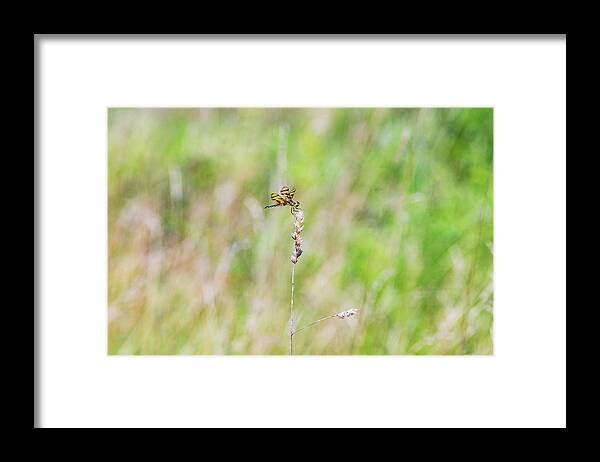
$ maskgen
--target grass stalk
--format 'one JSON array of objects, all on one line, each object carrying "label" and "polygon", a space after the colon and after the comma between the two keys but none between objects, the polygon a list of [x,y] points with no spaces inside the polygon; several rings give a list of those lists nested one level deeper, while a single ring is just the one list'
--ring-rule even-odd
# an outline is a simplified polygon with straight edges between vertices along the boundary
[{"label": "grass stalk", "polygon": [[327,316],[321,318],[317,320],[307,324],[300,328],[296,330],[291,331],[290,337],[296,334],[307,328],[326,320],[334,318],[344,319],[350,317],[354,316],[359,311],[356,309],[350,309],[345,311],[344,311]]},{"label": "grass stalk", "polygon": [[289,355],[293,355],[293,336],[294,332],[293,323],[293,308],[294,300],[295,268],[296,264],[294,263],[292,264],[291,285],[291,296],[290,307],[289,330]]},{"label": "grass stalk", "polygon": [[289,320],[289,355],[293,355],[293,330],[294,332],[293,317],[294,291],[295,283],[295,267],[298,260],[303,252],[302,247],[302,239],[300,235],[303,229],[304,223],[304,214],[302,210],[298,208],[300,202],[298,202],[296,207],[293,207],[291,211],[294,218],[294,232],[290,235],[294,241],[294,246],[291,257],[292,266],[291,285],[290,317]]}]

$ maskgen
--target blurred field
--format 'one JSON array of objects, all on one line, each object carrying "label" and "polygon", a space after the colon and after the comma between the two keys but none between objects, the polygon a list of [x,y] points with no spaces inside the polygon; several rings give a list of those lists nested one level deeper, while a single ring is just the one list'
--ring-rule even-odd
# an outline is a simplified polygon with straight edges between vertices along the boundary
[{"label": "blurred field", "polygon": [[455,354],[492,354],[493,126],[493,109],[108,109],[109,276],[108,353],[152,355],[255,354],[287,354],[293,218],[288,207],[265,210],[270,194],[284,184],[294,187],[305,214],[304,251],[296,267],[295,310],[297,327],[347,308],[359,308],[359,316],[345,320],[331,319],[294,336],[294,354],[438,355]]}]

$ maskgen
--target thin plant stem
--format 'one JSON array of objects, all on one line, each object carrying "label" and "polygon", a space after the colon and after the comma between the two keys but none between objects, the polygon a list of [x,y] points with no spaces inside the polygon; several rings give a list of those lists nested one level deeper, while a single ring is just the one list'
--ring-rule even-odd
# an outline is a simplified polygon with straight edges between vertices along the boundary
[{"label": "thin plant stem", "polygon": [[353,316],[359,311],[353,308],[348,310],[337,313],[321,318],[306,325],[296,330],[292,330],[291,335],[292,336],[301,331],[309,327],[328,319],[334,318],[338,318],[343,319]]},{"label": "thin plant stem", "polygon": [[295,263],[292,264],[291,285],[291,297],[290,308],[289,329],[289,333],[290,338],[289,343],[289,355],[293,355],[293,336],[294,332],[293,327],[293,315],[294,293],[294,289],[295,267]]},{"label": "thin plant stem", "polygon": [[335,315],[331,315],[319,319],[308,324],[294,331],[292,331],[292,336],[305,329],[313,325],[328,319],[335,317]]}]

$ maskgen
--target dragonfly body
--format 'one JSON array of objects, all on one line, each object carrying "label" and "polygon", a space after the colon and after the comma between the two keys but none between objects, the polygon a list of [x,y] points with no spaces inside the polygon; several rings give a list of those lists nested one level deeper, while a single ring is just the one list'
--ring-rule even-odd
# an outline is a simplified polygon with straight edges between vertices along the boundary
[{"label": "dragonfly body", "polygon": [[271,200],[275,202],[274,204],[268,205],[263,208],[271,208],[281,206],[291,206],[291,214],[298,210],[300,203],[299,201],[294,201],[295,188],[290,190],[288,186],[283,186],[279,193],[273,192],[271,194]]}]

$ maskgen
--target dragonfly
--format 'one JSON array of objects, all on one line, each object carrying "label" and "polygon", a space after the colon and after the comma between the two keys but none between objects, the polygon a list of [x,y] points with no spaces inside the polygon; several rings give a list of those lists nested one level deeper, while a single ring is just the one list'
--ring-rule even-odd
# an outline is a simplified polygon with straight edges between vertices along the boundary
[{"label": "dragonfly", "polygon": [[291,189],[287,186],[282,186],[279,193],[273,192],[271,194],[271,200],[275,202],[274,204],[268,205],[264,207],[265,209],[274,207],[283,206],[291,206],[291,213],[293,214],[299,210],[300,202],[294,200],[294,196],[296,189]]}]

